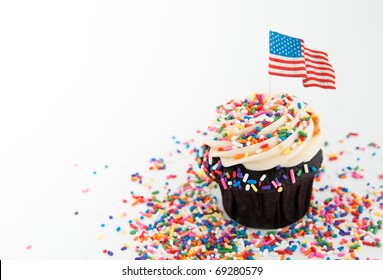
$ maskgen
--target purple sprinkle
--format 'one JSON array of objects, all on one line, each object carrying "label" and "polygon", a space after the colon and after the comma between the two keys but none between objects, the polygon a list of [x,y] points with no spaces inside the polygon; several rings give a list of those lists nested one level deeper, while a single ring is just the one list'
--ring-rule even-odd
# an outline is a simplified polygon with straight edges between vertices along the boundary
[{"label": "purple sprinkle", "polygon": [[113,252],[111,251],[107,251],[107,253],[109,256],[113,256]]},{"label": "purple sprinkle", "polygon": [[263,188],[261,189],[266,190],[270,190],[271,189],[271,185],[265,185],[261,187]]},{"label": "purple sprinkle", "polygon": [[128,248],[124,246],[123,246],[121,249],[121,251],[124,251]]},{"label": "purple sprinkle", "polygon": [[277,165],[276,168],[277,171],[279,171],[281,167],[280,165]]},{"label": "purple sprinkle", "polygon": [[284,175],[281,177],[285,180],[288,180],[288,177],[285,175]]},{"label": "purple sprinkle", "polygon": [[79,212],[77,211],[73,213],[76,215],[78,215]]}]

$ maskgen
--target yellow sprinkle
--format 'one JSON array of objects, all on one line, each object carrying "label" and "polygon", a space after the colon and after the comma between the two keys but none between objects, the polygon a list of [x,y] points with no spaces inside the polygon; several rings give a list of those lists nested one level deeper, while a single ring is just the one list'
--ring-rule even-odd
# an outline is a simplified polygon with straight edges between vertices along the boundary
[{"label": "yellow sprinkle", "polygon": [[258,191],[255,185],[253,184],[251,184],[251,187],[255,193],[256,192]]},{"label": "yellow sprinkle", "polygon": [[284,155],[285,155],[289,154],[291,150],[289,149],[291,148],[289,148],[285,149],[282,153]]},{"label": "yellow sprinkle", "polygon": [[245,154],[245,158],[246,158],[250,155],[249,154],[247,151]]},{"label": "yellow sprinkle", "polygon": [[375,216],[383,217],[383,213],[376,211],[373,213]]},{"label": "yellow sprinkle", "polygon": [[100,234],[97,239],[100,240],[102,240],[104,238],[104,234]]},{"label": "yellow sprinkle", "polygon": [[124,236],[126,233],[126,232],[127,231],[123,230],[121,231]]},{"label": "yellow sprinkle", "polygon": [[288,126],[283,126],[279,128],[277,129],[279,130],[288,130],[291,128]]},{"label": "yellow sprinkle", "polygon": [[172,225],[169,233],[169,237],[170,239],[174,237],[173,236],[176,225],[174,222]]},{"label": "yellow sprinkle", "polygon": [[357,249],[358,252],[360,252],[362,248],[360,245]]},{"label": "yellow sprinkle", "polygon": [[283,188],[281,187],[279,187],[278,190],[278,192],[282,192]]},{"label": "yellow sprinkle", "polygon": [[131,246],[127,243],[122,245],[126,248],[129,248]]}]

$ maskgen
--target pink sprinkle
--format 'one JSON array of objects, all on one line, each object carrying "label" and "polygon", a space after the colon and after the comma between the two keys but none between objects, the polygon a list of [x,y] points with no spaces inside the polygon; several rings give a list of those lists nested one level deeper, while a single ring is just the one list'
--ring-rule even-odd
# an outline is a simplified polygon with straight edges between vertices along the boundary
[{"label": "pink sprinkle", "polygon": [[181,238],[186,237],[184,236],[188,236],[193,232],[190,230],[186,232],[181,235]]},{"label": "pink sprinkle", "polygon": [[85,188],[87,189],[83,189],[82,192],[83,193],[87,193],[89,190],[89,188]]},{"label": "pink sprinkle", "polygon": [[32,249],[32,245],[28,245],[26,248],[27,250],[31,250]]},{"label": "pink sprinkle", "polygon": [[324,255],[318,252],[316,252],[315,255],[315,257],[322,258],[324,258]]},{"label": "pink sprinkle", "polygon": [[143,228],[147,229],[148,227],[144,224],[139,221],[136,221],[137,225],[138,225],[142,228]]},{"label": "pink sprinkle", "polygon": [[175,174],[169,174],[166,178],[166,180],[173,179],[177,177],[177,175]]},{"label": "pink sprinkle", "polygon": [[293,169],[290,169],[290,175],[292,184],[294,184],[296,181],[294,171]]},{"label": "pink sprinkle", "polygon": [[262,111],[257,112],[254,114],[254,118],[255,117],[259,116],[266,113],[262,110]]},{"label": "pink sprinkle", "polygon": [[362,179],[365,177],[363,175],[354,171],[355,172],[351,172],[353,173],[351,174],[353,178],[358,179]]},{"label": "pink sprinkle", "polygon": [[308,256],[308,258],[313,258],[314,257],[316,253],[315,252],[311,252]]},{"label": "pink sprinkle", "polygon": [[338,257],[342,257],[346,255],[345,254],[344,252],[340,252],[339,254],[338,252]]},{"label": "pink sprinkle", "polygon": [[223,177],[221,178],[221,182],[225,190],[228,188],[226,183]]},{"label": "pink sprinkle", "polygon": [[274,187],[277,188],[278,186],[274,180],[271,181],[271,182]]}]

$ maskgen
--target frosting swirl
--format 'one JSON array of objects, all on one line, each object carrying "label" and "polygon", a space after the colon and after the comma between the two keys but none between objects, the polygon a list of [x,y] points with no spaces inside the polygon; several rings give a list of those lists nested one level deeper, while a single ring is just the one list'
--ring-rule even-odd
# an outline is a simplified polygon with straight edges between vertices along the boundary
[{"label": "frosting swirl", "polygon": [[318,117],[307,104],[296,97],[285,93],[270,97],[264,94],[256,93],[252,96],[244,99],[234,99],[216,108],[217,117],[208,128],[208,136],[204,143],[210,147],[209,158],[210,162],[213,157],[219,157],[223,166],[227,167],[242,163],[248,170],[266,170],[277,166],[286,167],[292,167],[302,162],[311,160],[322,146],[323,140]]}]

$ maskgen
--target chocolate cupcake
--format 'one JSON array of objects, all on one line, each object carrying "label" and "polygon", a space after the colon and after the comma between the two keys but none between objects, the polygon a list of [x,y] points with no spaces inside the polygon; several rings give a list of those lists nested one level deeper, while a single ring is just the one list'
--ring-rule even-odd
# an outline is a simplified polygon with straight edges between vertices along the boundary
[{"label": "chocolate cupcake", "polygon": [[254,94],[251,98],[241,99],[234,99],[216,108],[217,118],[208,129],[208,135],[200,152],[199,162],[207,175],[219,184],[222,195],[224,209],[231,218],[244,226],[257,228],[272,229],[284,227],[296,222],[305,215],[308,209],[312,192],[312,187],[315,175],[320,168],[323,158],[321,147],[323,142],[318,117],[306,104],[294,96],[285,93],[270,97],[264,94]]}]

